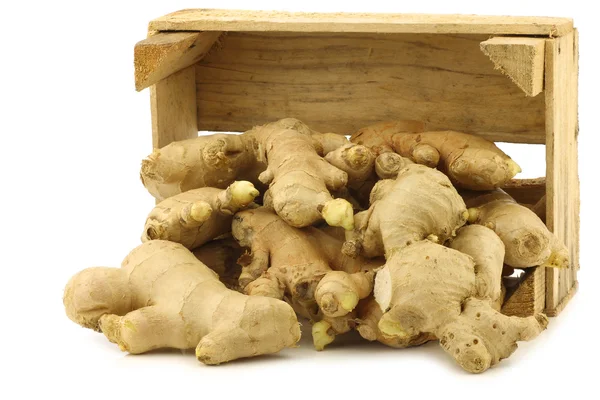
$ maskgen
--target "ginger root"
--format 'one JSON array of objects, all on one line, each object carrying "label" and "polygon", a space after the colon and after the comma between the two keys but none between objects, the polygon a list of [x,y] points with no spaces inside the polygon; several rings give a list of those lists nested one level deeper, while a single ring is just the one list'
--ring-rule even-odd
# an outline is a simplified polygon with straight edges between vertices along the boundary
[{"label": "ginger root", "polygon": [[211,240],[230,231],[234,213],[250,205],[259,193],[249,181],[236,181],[223,190],[208,187],[187,191],[161,201],[150,213],[147,218],[142,236],[142,242],[158,239],[167,240],[183,244],[187,249],[194,249]]},{"label": "ginger root", "polygon": [[[358,329],[362,336],[400,348],[421,343],[433,336],[441,339],[442,346],[453,356],[462,367],[471,372],[481,372],[510,355],[516,347],[516,340],[530,340],[545,328],[545,318],[541,315],[524,319],[504,317],[495,309],[502,294],[501,281],[505,245],[491,229],[471,226],[462,228],[469,215],[464,202],[445,175],[424,165],[412,164],[400,170],[395,180],[381,180],[375,186],[371,194],[371,207],[355,216],[355,230],[347,235],[344,251],[352,256],[360,253],[370,256],[385,255],[386,263],[376,274],[374,296],[382,311],[382,316],[368,302],[363,309],[359,308]],[[505,337],[498,341],[494,330],[499,327],[503,330],[498,334]],[[449,240],[456,250],[439,245]],[[466,311],[462,309],[464,303],[470,305]],[[475,254],[475,259],[467,254]]]},{"label": "ginger root", "polygon": [[294,347],[300,337],[299,323],[293,310],[286,302],[264,297],[252,297],[227,289],[219,280],[215,273],[203,264],[188,250],[180,244],[159,240],[153,240],[145,243],[133,250],[124,260],[121,268],[89,268],[75,275],[66,286],[64,297],[64,305],[69,318],[82,326],[100,331],[112,342],[116,343],[121,350],[134,354],[138,354],[161,348],[196,349],[196,357],[205,364],[219,364],[239,358],[274,353],[286,347]]},{"label": "ginger root", "polygon": [[493,230],[501,239],[505,245],[506,251],[504,262],[513,268],[526,268],[539,265],[547,267],[566,268],[569,264],[569,255],[565,245],[561,243],[533,211],[519,204],[506,193],[499,188],[491,192],[478,195],[477,193],[464,193],[469,210],[469,223],[483,225]]},{"label": "ginger root", "polygon": [[[250,181],[257,186],[261,184],[257,176],[266,169],[265,159],[257,159],[255,152],[255,142],[242,135],[216,134],[179,141],[175,141],[160,149],[155,149],[142,163],[140,174],[142,182],[151,195],[158,201],[197,188],[211,187],[224,189],[236,180],[245,180]],[[259,187],[259,191],[263,191],[263,187]]]},{"label": "ginger root", "polygon": [[343,199],[334,199],[330,193],[345,187],[348,179],[347,174],[328,163],[321,156],[347,142],[347,138],[329,133],[321,134],[313,131],[300,121],[292,118],[287,118],[255,128],[241,135],[212,135],[172,143],[154,152],[142,164],[141,177],[144,184],[155,198],[160,200],[191,189],[209,186],[222,187],[229,185],[236,179],[244,179],[256,184],[261,183],[269,186],[272,205],[276,213],[290,225],[298,227],[308,226],[322,219],[331,225],[352,229],[352,205]]},{"label": "ginger root", "polygon": [[437,168],[449,176],[450,180],[458,187],[475,190],[490,190],[503,185],[521,171],[518,165],[492,142],[477,136],[455,131],[423,132],[414,126],[408,126],[400,121],[378,124],[361,129],[351,137],[351,142],[367,146],[377,154],[388,152],[394,152],[408,158],[417,163]]},{"label": "ginger root", "polygon": [[316,317],[320,310],[326,315],[332,317],[342,316],[352,311],[360,299],[368,296],[372,289],[374,274],[372,270],[382,264],[376,260],[351,259],[340,254],[343,242],[313,227],[301,229],[294,228],[268,209],[261,208],[241,211],[235,215],[232,227],[232,233],[241,246],[250,248],[251,252],[241,257],[239,262],[243,267],[240,277],[240,285],[247,294],[272,297],[282,299],[287,295],[291,297],[293,301],[307,310],[309,315]]},{"label": "ginger root", "polygon": [[431,333],[440,339],[441,346],[466,370],[473,373],[480,373],[512,354],[517,347],[516,341],[532,339],[545,329],[548,319],[542,314],[525,318],[505,316],[495,310],[491,300],[477,299],[477,277],[475,273],[475,261],[468,255],[426,240],[407,247],[388,258],[385,267],[377,273],[374,293],[378,303],[385,312],[378,323],[378,327],[384,335],[410,340],[424,333]]},{"label": "ginger root", "polygon": [[355,311],[342,316],[334,317],[325,316],[320,320],[314,323],[313,322],[312,331],[313,345],[316,351],[323,351],[325,347],[333,342],[337,336],[348,332],[352,330],[356,327]]},{"label": "ginger root", "polygon": [[502,279],[503,265],[505,254],[505,247],[503,242],[494,231],[481,225],[469,225],[459,229],[455,238],[451,239],[450,247],[472,257],[475,263],[476,287],[476,296],[479,298],[488,299],[496,304],[502,296]]},{"label": "ginger root", "polygon": [[357,144],[363,145],[369,148],[374,152],[376,156],[388,152],[394,152],[393,142],[395,135],[402,132],[413,133],[423,132],[426,128],[422,121],[408,120],[398,120],[396,121],[389,121],[377,123],[361,129],[352,135],[350,141]]},{"label": "ginger root", "polygon": [[383,344],[395,348],[402,348],[418,346],[432,340],[436,340],[435,336],[428,333],[421,333],[417,335],[408,337],[400,336],[390,336],[386,335],[380,330],[378,325],[383,315],[383,311],[372,295],[360,302],[357,308],[357,324],[356,329],[363,338],[369,341],[378,341]]},{"label": "ginger root", "polygon": [[348,183],[347,187],[351,198],[356,199],[361,208],[365,209],[369,207],[369,197],[372,189],[379,179],[392,179],[396,177],[399,171],[407,165],[414,163],[408,159],[391,152],[382,153],[378,156],[367,147],[353,143],[349,143],[340,147],[329,153],[325,158],[330,164],[347,173],[348,177]]},{"label": "ginger root", "polygon": [[[532,339],[545,329],[548,321],[542,313],[524,319],[500,314],[509,279],[502,278],[516,269],[533,266],[568,267],[568,251],[536,216],[545,214],[545,198],[529,210],[498,189],[520,171],[520,167],[493,143],[474,135],[452,131],[428,132],[420,121],[391,121],[368,126],[353,134],[350,141],[343,135],[316,132],[295,118],[285,118],[236,135],[215,134],[172,143],[155,151],[143,161],[140,176],[147,189],[159,202],[147,217],[141,244],[126,257],[121,268],[90,267],[74,276],[66,286],[63,300],[68,317],[81,325],[101,332],[122,350],[136,355],[160,348],[195,349],[197,359],[206,364],[217,364],[240,358],[273,353],[296,345],[301,335],[297,316],[310,319],[314,349],[322,350],[340,335],[355,329],[365,339],[396,348],[415,346],[434,340],[465,370],[479,374],[515,352],[518,341]],[[461,196],[454,187],[465,189]]]},{"label": "ginger root", "polygon": [[445,175],[438,171],[419,164],[409,164],[399,172],[395,180],[381,180],[374,187],[371,194],[371,208],[355,215],[355,230],[347,234],[347,240],[342,251],[349,256],[362,254],[369,258],[383,255],[387,258],[404,247],[428,238],[442,243],[455,235],[457,229],[465,224],[468,214],[464,202]]}]

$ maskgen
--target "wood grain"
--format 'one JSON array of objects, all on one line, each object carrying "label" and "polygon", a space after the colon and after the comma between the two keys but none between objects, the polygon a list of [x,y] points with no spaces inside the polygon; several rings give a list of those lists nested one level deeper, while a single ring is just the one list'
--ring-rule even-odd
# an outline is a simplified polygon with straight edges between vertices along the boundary
[{"label": "wood grain", "polygon": [[545,40],[540,38],[522,37],[494,37],[481,43],[481,49],[491,60],[497,69],[508,76],[527,96],[533,97],[539,94],[543,89],[544,77]]},{"label": "wood grain", "polygon": [[151,95],[152,139],[153,148],[161,148],[174,141],[196,137],[198,133],[196,113],[196,102],[195,71],[193,65],[173,74],[152,86],[150,91]]},{"label": "wood grain", "polygon": [[137,92],[154,84],[172,74],[198,62],[205,56],[221,34],[221,32],[174,32],[172,33],[155,33],[135,45],[134,54],[135,85]]},{"label": "wood grain", "polygon": [[350,134],[365,126],[385,120],[412,119],[424,121],[428,130],[450,129],[478,134],[491,140],[526,143],[545,143],[544,97],[529,98],[499,71],[494,70],[492,63],[480,50],[480,42],[488,38],[480,35],[377,34],[266,33],[231,32],[222,38],[220,48],[214,50],[196,65],[198,125],[201,130],[231,131],[245,131],[253,126],[286,117],[296,117],[318,131]]},{"label": "wood grain", "polygon": [[514,292],[508,293],[501,310],[503,314],[511,316],[527,317],[544,311],[545,301],[545,273],[546,268],[540,267],[534,267],[526,270],[521,281]]},{"label": "wood grain", "polygon": [[577,140],[578,127],[577,104],[578,50],[576,33],[571,33],[559,38],[546,41],[546,101],[547,107],[546,118],[547,140],[546,146],[547,184],[546,190],[547,206],[546,224],[562,242],[566,244],[569,250],[571,265],[568,269],[551,269],[547,270],[546,295],[546,311],[553,316],[558,313],[568,299],[577,281],[577,270],[579,266],[579,190]]},{"label": "wood grain", "polygon": [[571,288],[562,299],[555,308],[551,309],[546,309],[545,312],[549,317],[555,317],[562,312],[568,303],[578,291],[578,283],[576,280]]},{"label": "wood grain", "polygon": [[539,178],[529,179],[514,179],[506,183],[502,189],[505,191],[519,203],[533,205],[537,203],[546,193],[546,180],[544,176]]},{"label": "wood grain", "polygon": [[458,15],[351,13],[311,13],[276,11],[259,11],[204,9],[188,9],[175,12],[151,21],[149,25],[149,30],[172,31],[277,31],[310,32],[369,32],[392,33],[431,33],[464,34],[534,35],[553,37],[564,35],[572,31],[573,27],[572,19],[565,18]]}]

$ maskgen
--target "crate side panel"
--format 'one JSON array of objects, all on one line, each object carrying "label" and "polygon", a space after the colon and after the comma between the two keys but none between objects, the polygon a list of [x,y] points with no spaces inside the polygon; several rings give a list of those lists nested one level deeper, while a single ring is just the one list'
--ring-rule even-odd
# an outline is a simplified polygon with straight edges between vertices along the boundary
[{"label": "crate side panel", "polygon": [[494,68],[493,64],[480,50],[480,42],[488,38],[480,35],[372,34],[249,33],[230,33],[222,39],[221,49],[215,49],[196,66],[198,121],[200,130],[243,131],[255,125],[285,117],[297,117],[318,131],[349,134],[366,125],[390,119],[416,119],[424,121],[428,130],[451,129],[479,134],[495,141],[543,143],[545,139],[544,114],[544,95],[529,98],[508,78]]},{"label": "crate side panel", "polygon": [[579,191],[577,141],[577,76],[578,72],[577,59],[577,44],[573,33],[557,39],[548,40],[546,47],[546,95],[547,111],[546,124],[548,137],[547,142],[547,209],[546,222],[548,226],[562,242],[566,244],[569,250],[571,265],[568,269],[551,269],[547,270],[546,309],[549,314],[555,315],[563,307],[576,286],[576,276],[579,263]]},{"label": "crate side panel", "polygon": [[152,140],[153,148],[161,148],[174,141],[192,138],[198,136],[195,76],[195,66],[190,66],[158,82],[150,87],[152,126]]}]

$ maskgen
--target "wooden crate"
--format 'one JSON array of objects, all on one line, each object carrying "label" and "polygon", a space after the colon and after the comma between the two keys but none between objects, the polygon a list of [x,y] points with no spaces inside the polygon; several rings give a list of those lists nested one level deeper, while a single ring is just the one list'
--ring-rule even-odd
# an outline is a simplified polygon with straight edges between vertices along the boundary
[{"label": "wooden crate", "polygon": [[383,14],[326,14],[216,10],[198,9],[175,12],[150,22],[148,38],[135,45],[135,81],[137,91],[150,86],[153,147],[161,147],[171,142],[196,136],[199,130],[244,132],[253,126],[286,117],[296,117],[318,131],[348,134],[366,125],[385,120],[405,118],[423,120],[428,130],[449,129],[473,133],[494,141],[546,144],[546,178],[541,180],[513,182],[507,190],[520,201],[533,204],[546,194],[546,224],[569,247],[572,265],[568,270],[532,268],[505,301],[504,310],[508,314],[527,315],[544,310],[551,316],[558,314],[576,291],[579,248],[579,186],[577,166],[577,94],[578,64],[577,32],[569,18]]}]

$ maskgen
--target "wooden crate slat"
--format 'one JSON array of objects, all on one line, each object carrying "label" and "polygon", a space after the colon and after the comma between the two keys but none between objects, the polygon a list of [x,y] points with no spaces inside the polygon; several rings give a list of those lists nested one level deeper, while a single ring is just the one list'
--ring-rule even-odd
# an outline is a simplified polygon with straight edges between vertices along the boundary
[{"label": "wooden crate slat", "polygon": [[480,44],[487,36],[407,34],[390,35],[374,34],[270,33],[247,33],[231,32],[222,38],[221,45],[197,64],[198,106],[198,125],[201,130],[226,131],[245,131],[253,126],[286,117],[296,117],[318,131],[348,134],[373,123],[394,119],[414,119],[424,121],[428,130],[451,129],[478,134],[494,141],[530,143],[544,143],[544,96],[528,97],[493,65],[480,49]]},{"label": "wooden crate slat", "polygon": [[156,83],[172,74],[198,62],[205,56],[221,34],[221,32],[175,32],[171,33],[157,33],[137,43],[134,49],[134,59],[135,81],[136,90],[139,91]]},{"label": "wooden crate slat", "polygon": [[514,292],[508,296],[505,300],[501,310],[503,314],[511,316],[527,317],[544,311],[545,301],[545,273],[546,268],[540,267],[535,267],[526,270],[524,278]]},{"label": "wooden crate slat", "polygon": [[528,96],[534,97],[543,91],[544,73],[544,50],[545,40],[540,38],[520,37],[494,37],[481,43],[481,49],[491,60],[497,68],[505,74]]},{"label": "wooden crate slat", "polygon": [[547,202],[546,223],[559,239],[567,245],[572,265],[567,269],[549,269],[546,274],[547,278],[546,293],[546,309],[549,314],[557,314],[575,286],[579,259],[578,245],[579,239],[579,185],[577,163],[577,78],[578,69],[577,44],[573,33],[546,42],[546,116],[547,138],[546,148],[547,182],[546,190]]},{"label": "wooden crate slat", "polygon": [[554,309],[546,309],[545,312],[549,317],[556,317],[559,313],[563,311],[566,306],[576,293],[578,289],[578,283],[576,280],[571,288]]},{"label": "wooden crate slat", "polygon": [[460,34],[533,35],[555,37],[565,35],[573,30],[572,20],[568,18],[538,17],[518,17],[462,15],[348,13],[313,13],[274,11],[224,10],[212,9],[188,9],[175,12],[151,21],[149,25],[149,30],[170,31],[178,30],[183,31],[282,31],[305,32],[370,32],[393,33],[435,33]]},{"label": "wooden crate slat", "polygon": [[523,204],[532,205],[536,204],[546,193],[546,177],[539,177],[541,178],[525,179],[514,179],[508,182],[502,189],[505,191],[519,203]]},{"label": "wooden crate slat", "polygon": [[197,137],[198,133],[196,111],[195,68],[191,66],[167,77],[151,87],[152,144],[154,148],[161,148],[174,141]]}]

